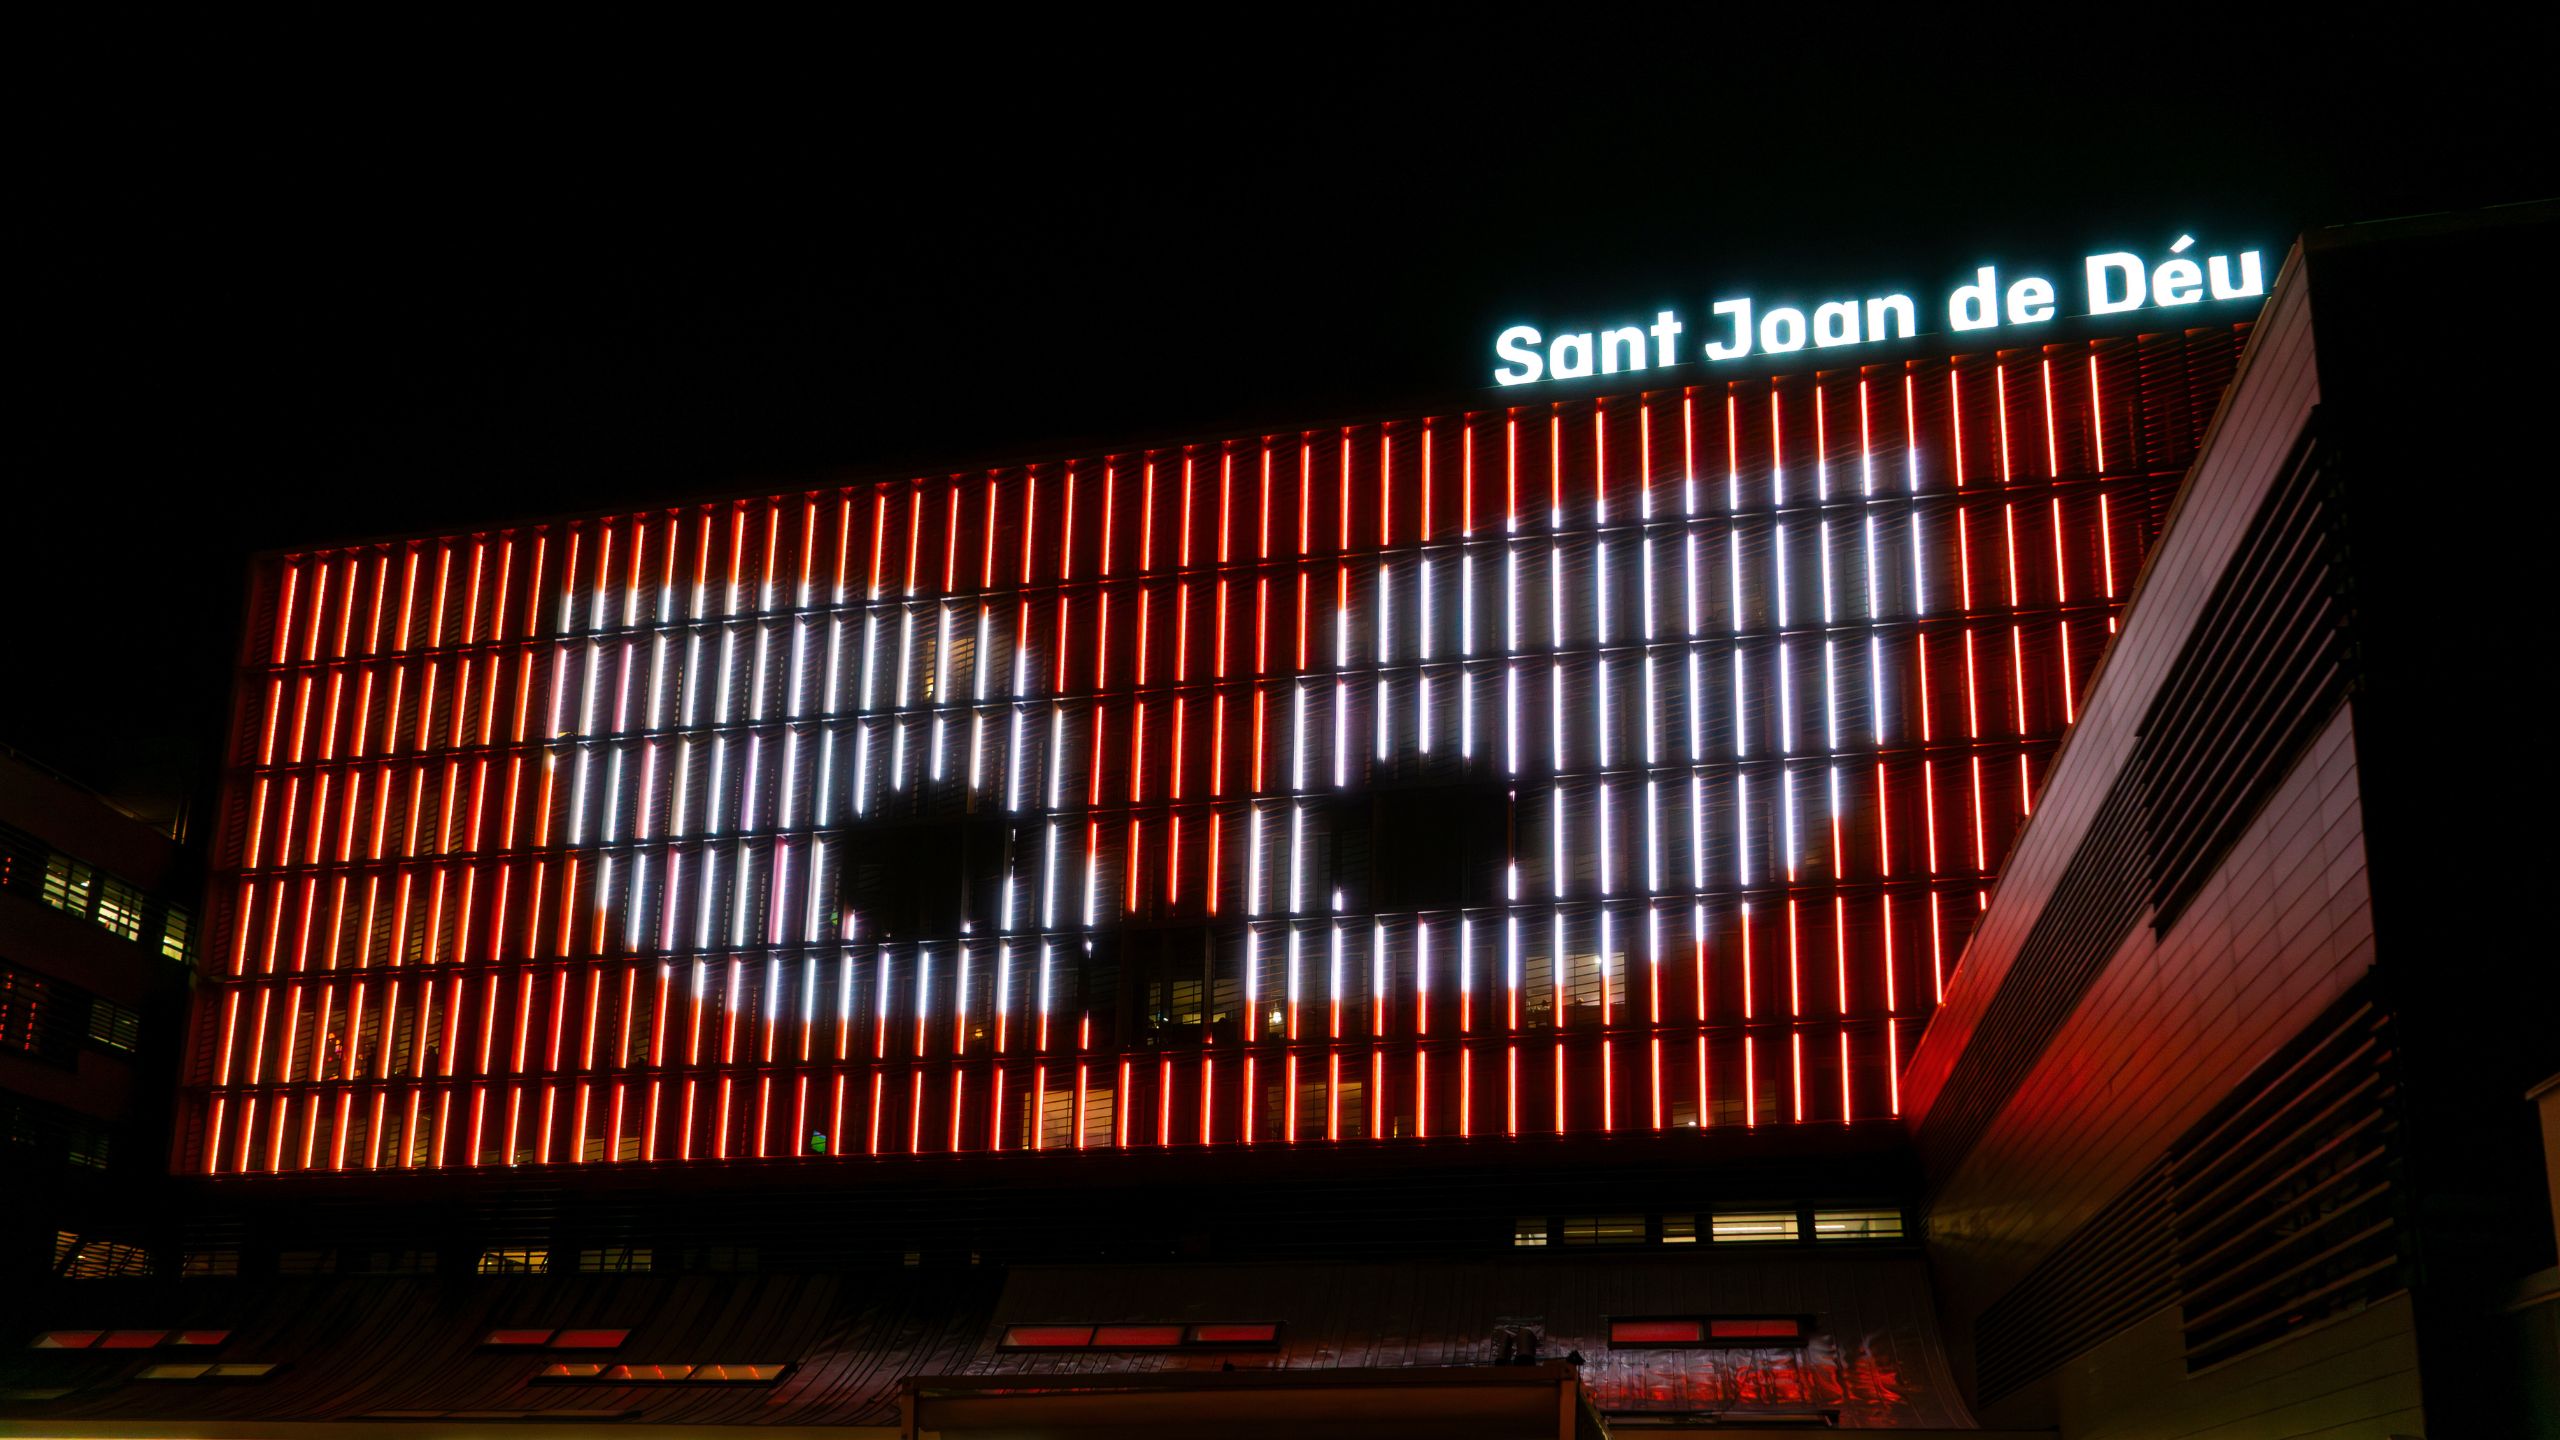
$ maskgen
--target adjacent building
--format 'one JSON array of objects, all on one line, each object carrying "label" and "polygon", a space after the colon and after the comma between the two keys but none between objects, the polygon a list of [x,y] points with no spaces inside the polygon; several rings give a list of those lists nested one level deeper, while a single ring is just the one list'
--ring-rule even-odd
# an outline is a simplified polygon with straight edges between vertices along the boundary
[{"label": "adjacent building", "polygon": [[0,1112],[5,1114],[7,1184],[0,1191],[7,1222],[1,1261],[11,1273],[95,1276],[141,1273],[148,1268],[152,1205],[165,1169],[169,1117],[195,946],[192,910],[198,875],[181,843],[27,756],[0,751]]}]

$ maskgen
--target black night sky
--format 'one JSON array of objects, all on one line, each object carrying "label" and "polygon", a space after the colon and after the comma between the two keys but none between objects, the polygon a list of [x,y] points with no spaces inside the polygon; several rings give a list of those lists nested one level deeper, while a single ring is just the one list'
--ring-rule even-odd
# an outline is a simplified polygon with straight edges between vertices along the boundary
[{"label": "black night sky", "polygon": [[1514,319],[1595,319],[1792,283],[1857,294],[1878,283],[1935,284],[1980,261],[2165,243],[2179,230],[2276,255],[2305,225],[2531,199],[2554,192],[2547,91],[2554,30],[2493,36],[2431,9],[2389,12],[2398,31],[2332,34],[2173,7],[2111,9],[2105,34],[2065,32],[2055,12],[1939,11],[1926,27],[1838,8],[1786,29],[1715,11],[1580,7],[1369,12],[1290,9],[1223,21],[963,14],[932,28],[876,18],[717,31],[603,10],[545,18],[339,9],[262,17],[99,14],[17,37],[15,102],[7,676],[0,680],[0,738],[152,816],[209,799],[246,554],[256,549],[809,481],[1462,403],[1488,378],[1492,333]]}]

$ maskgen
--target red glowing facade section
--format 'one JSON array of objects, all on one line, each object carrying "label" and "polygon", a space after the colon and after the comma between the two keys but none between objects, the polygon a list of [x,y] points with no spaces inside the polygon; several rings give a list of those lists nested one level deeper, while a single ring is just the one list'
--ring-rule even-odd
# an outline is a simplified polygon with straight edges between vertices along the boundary
[{"label": "red glowing facade section", "polygon": [[958,1152],[1465,1142],[1867,1120],[1897,1114],[1899,1064],[1940,995],[2232,365],[2240,332],[2219,329],[1333,428],[280,556],[259,572],[180,1163],[209,1174],[760,1160],[808,1165]]}]

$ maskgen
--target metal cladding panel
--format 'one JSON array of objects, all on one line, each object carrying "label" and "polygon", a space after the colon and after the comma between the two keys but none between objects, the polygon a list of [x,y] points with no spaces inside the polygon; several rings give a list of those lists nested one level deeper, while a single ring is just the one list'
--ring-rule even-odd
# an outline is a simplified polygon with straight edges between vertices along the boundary
[{"label": "metal cladding panel", "polygon": [[[644,1412],[651,1421],[675,1424],[881,1424],[895,1422],[897,1379],[958,1365],[978,1346],[999,1282],[994,1274],[894,1273],[861,1276],[549,1276],[485,1280],[461,1288],[429,1278],[331,1277],[213,1288],[176,1297],[160,1314],[227,1327],[224,1343],[212,1352],[15,1353],[0,1357],[0,1375],[9,1385],[69,1389],[69,1395],[41,1403],[45,1421],[342,1421],[397,1411],[429,1419],[451,1412]],[[562,1360],[676,1373],[694,1366],[787,1365],[773,1383],[545,1383],[536,1378]],[[530,1323],[546,1327],[607,1325],[630,1331],[613,1353],[487,1346],[488,1332]],[[145,1364],[171,1360],[273,1364],[274,1372],[253,1382],[129,1384]],[[44,1304],[109,1312],[133,1301],[57,1287]]]},{"label": "metal cladding panel", "polygon": [[1891,1120],[1904,1058],[1937,1000],[2101,651],[2242,332],[2221,328],[1281,434],[279,556],[258,577],[179,1163],[202,1173],[745,1161],[807,1165],[914,1153],[1386,1143]]},{"label": "metal cladding panel", "polygon": [[[1594,1405],[1609,1414],[1741,1409],[1838,1411],[1843,1427],[1972,1428],[1938,1337],[1924,1264],[1917,1256],[1575,1260],[1543,1257],[1398,1265],[1106,1266],[1015,1269],[997,1306],[997,1322],[1083,1318],[1218,1318],[1246,1314],[1283,1320],[1281,1347],[1267,1358],[1205,1354],[1018,1354],[984,1346],[964,1374],[989,1377],[1045,1375],[1075,1378],[1255,1365],[1284,1369],[1388,1369],[1493,1364],[1501,1324],[1527,1322],[1540,1332],[1535,1359],[1552,1361],[1580,1351],[1579,1376]],[[1803,1342],[1611,1349],[1608,1316],[1708,1312],[1807,1315],[1813,1323]]]},{"label": "metal cladding panel", "polygon": [[[1017,1393],[1069,1393],[1109,1377],[1262,1370],[1302,1379],[1491,1366],[1501,1323],[1525,1317],[1544,1331],[1534,1358],[1549,1365],[1580,1349],[1579,1377],[1592,1403],[1605,1411],[1837,1411],[1843,1427],[1972,1428],[1941,1354],[1921,1259],[1908,1255],[1620,1260],[1553,1256],[1460,1263],[1120,1266],[803,1275],[538,1276],[454,1286],[433,1278],[323,1277],[189,1291],[164,1312],[180,1323],[226,1326],[225,1342],[212,1351],[17,1351],[0,1354],[0,1383],[68,1392],[37,1404],[49,1424],[314,1422],[466,1416],[564,1421],[637,1411],[649,1424],[826,1426],[894,1424],[901,1379],[925,1375],[1019,1382]],[[1278,1345],[1081,1354],[1003,1349],[1008,1328],[1058,1322],[1220,1323],[1248,1316],[1280,1326]],[[1814,1325],[1803,1343],[1610,1351],[1606,1316],[1703,1308],[1806,1315]],[[486,1345],[491,1330],[610,1325],[630,1333],[612,1354]],[[227,1383],[134,1383],[144,1365],[175,1360],[274,1366],[260,1378]],[[45,1320],[68,1325],[132,1302],[56,1287]],[[779,1365],[779,1378],[743,1383],[614,1379],[620,1366],[649,1376]]]}]

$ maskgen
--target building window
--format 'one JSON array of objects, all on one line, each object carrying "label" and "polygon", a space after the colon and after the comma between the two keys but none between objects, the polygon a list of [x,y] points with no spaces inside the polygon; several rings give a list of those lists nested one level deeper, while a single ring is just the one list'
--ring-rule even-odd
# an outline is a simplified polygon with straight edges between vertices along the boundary
[{"label": "building window", "polygon": [[1818,1210],[1814,1213],[1813,1236],[1818,1241],[1902,1239],[1905,1233],[1901,1212],[1893,1209],[1843,1209],[1839,1210]]},{"label": "building window", "polygon": [[138,1048],[141,1021],[139,1013],[130,1008],[100,997],[93,997],[90,1002],[88,1039],[101,1046],[130,1053]]},{"label": "building window", "polygon": [[652,1270],[653,1252],[649,1247],[625,1247],[582,1249],[578,1252],[578,1269],[580,1273],[644,1273]]},{"label": "building window", "polygon": [[1694,1214],[1666,1214],[1662,1219],[1662,1244],[1693,1244],[1697,1241],[1696,1218]]},{"label": "building window", "polygon": [[163,905],[147,897],[141,889],[51,848],[35,836],[0,825],[0,889],[29,894],[50,907],[93,922],[126,940],[156,945],[167,958],[185,961],[191,933],[189,913],[182,907]]},{"label": "building window", "polygon": [[143,1247],[57,1232],[55,1270],[62,1277],[72,1279],[110,1279],[147,1277],[151,1272],[148,1253]]},{"label": "building window", "polygon": [[238,1250],[230,1248],[183,1251],[180,1274],[184,1277],[197,1278],[225,1277],[239,1275],[240,1255]]},{"label": "building window", "polygon": [[1557,1238],[1560,1244],[1570,1246],[1615,1245],[1641,1245],[1648,1239],[1645,1218],[1639,1214],[1595,1217],[1570,1217],[1562,1220]]},{"label": "building window", "polygon": [[87,866],[57,852],[47,854],[41,891],[44,902],[55,909],[85,917],[90,909],[94,872]]},{"label": "building window", "polygon": [[682,1268],[695,1271],[726,1272],[751,1272],[758,1269],[758,1251],[754,1246],[717,1245],[690,1249],[684,1252]]},{"label": "building window", "polygon": [[478,1274],[547,1273],[549,1269],[549,1253],[547,1249],[520,1248],[512,1249],[484,1250],[480,1253],[476,1268]]},{"label": "building window", "polygon": [[103,928],[129,941],[138,941],[142,936],[144,919],[144,897],[137,889],[101,874],[92,885],[96,896],[91,918]]},{"label": "building window", "polygon": [[14,1096],[0,1095],[0,1146],[12,1152],[0,1159],[0,1173],[32,1163],[53,1163],[99,1169],[107,1167],[113,1138],[107,1128],[99,1122],[63,1109]]},{"label": "building window", "polygon": [[56,909],[91,920],[125,940],[141,939],[145,902],[141,891],[56,851],[47,856],[41,894],[44,902]]},{"label": "building window", "polygon": [[135,1378],[139,1380],[162,1381],[207,1380],[253,1380],[267,1378],[280,1367],[275,1363],[247,1362],[190,1362],[146,1366]]},{"label": "building window", "polygon": [[1712,1218],[1712,1238],[1715,1243],[1788,1243],[1799,1239],[1797,1216],[1792,1211],[1770,1212],[1716,1212]]},{"label": "building window", "polygon": [[435,1273],[437,1266],[437,1253],[427,1250],[390,1250],[363,1252],[355,1256],[352,1268],[356,1273],[375,1275],[414,1275]]},{"label": "building window", "polygon": [[791,1367],[783,1363],[741,1364],[606,1364],[598,1362],[552,1362],[535,1374],[538,1381],[620,1384],[703,1383],[716,1384],[766,1384],[780,1379]]},{"label": "building window", "polygon": [[1513,1245],[1518,1248],[1543,1247],[1548,1244],[1548,1221],[1543,1217],[1525,1217],[1515,1220]]}]

